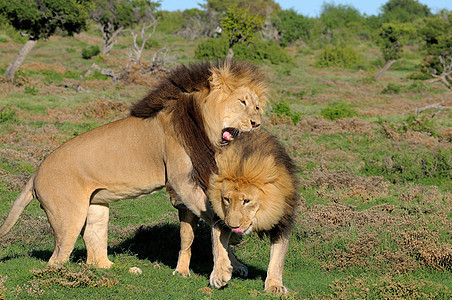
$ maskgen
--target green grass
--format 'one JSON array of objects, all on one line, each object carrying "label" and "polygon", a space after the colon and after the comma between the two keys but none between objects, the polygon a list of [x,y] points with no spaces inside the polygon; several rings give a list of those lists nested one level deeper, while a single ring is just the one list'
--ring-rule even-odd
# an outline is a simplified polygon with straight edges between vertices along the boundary
[{"label": "green grass", "polygon": [[[368,298],[373,299],[422,298],[448,299],[452,297],[452,269],[450,236],[452,232],[451,155],[449,131],[452,124],[452,114],[448,111],[427,111],[417,116],[414,109],[443,101],[450,92],[441,85],[406,79],[419,68],[419,54],[415,53],[386,73],[383,81],[370,80],[378,69],[378,49],[371,46],[363,47],[363,70],[315,68],[315,59],[323,49],[288,48],[295,57],[296,64],[292,69],[265,64],[260,66],[268,78],[270,103],[262,127],[276,135],[299,167],[302,203],[293,232],[284,270],[284,282],[291,290],[288,299]],[[233,278],[225,289],[217,290],[209,288],[209,276],[213,266],[209,226],[200,222],[193,247],[190,279],[173,275],[179,248],[179,226],[177,212],[171,205],[165,191],[153,195],[138,199],[121,201],[110,206],[109,257],[115,264],[110,270],[96,270],[84,266],[86,251],[82,240],[78,239],[70,261],[63,271],[45,268],[45,264],[53,251],[53,235],[44,212],[36,200],[31,203],[7,237],[0,239],[0,294],[7,298],[82,299],[216,299],[281,298],[262,292],[270,251],[270,242],[253,235],[245,237],[243,243],[233,249],[237,256],[249,269],[249,278]],[[22,81],[13,85],[0,80],[0,222],[4,219],[24,184],[48,153],[65,141],[84,132],[127,115],[127,106],[145,95],[149,86],[110,81],[100,77],[81,78],[90,68],[93,60],[83,60],[81,50],[96,45],[101,33],[93,30],[70,38],[55,37],[46,42],[40,42],[27,59],[26,63],[33,63],[21,71]],[[155,44],[145,51],[144,60],[151,60],[157,45],[169,45],[178,62],[192,63],[196,43],[157,31],[153,36]],[[99,55],[96,64],[119,71],[118,62],[125,58],[132,38],[124,35],[109,56]],[[4,70],[21,45],[7,42],[1,50],[0,70]],[[400,88],[397,94],[380,94],[390,84]],[[73,276],[76,287],[70,287],[56,280]],[[144,272],[139,275],[129,273],[130,267],[138,267]],[[77,92],[71,87],[80,83],[85,91]],[[333,107],[332,103],[343,103],[343,107]]]}]

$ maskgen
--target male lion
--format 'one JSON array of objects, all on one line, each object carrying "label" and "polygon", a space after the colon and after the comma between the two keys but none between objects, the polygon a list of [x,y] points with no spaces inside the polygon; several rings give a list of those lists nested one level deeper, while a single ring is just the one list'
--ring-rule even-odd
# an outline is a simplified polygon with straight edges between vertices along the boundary
[{"label": "male lion", "polygon": [[[218,172],[211,176],[208,192],[209,198],[215,212],[220,219],[213,227],[218,229],[212,233],[220,242],[213,245],[220,248],[214,248],[214,262],[222,265],[222,275],[210,279],[213,286],[225,285],[230,278],[236,259],[228,256],[228,240],[231,232],[242,233],[246,234],[255,231],[261,236],[265,234],[270,237],[271,245],[270,261],[265,282],[265,290],[272,293],[286,293],[287,289],[282,283],[283,268],[292,224],[295,217],[295,210],[298,204],[299,198],[298,192],[297,169],[290,157],[274,137],[264,131],[255,131],[240,134],[223,150],[217,152],[216,157]],[[220,229],[226,225],[229,230]]]},{"label": "male lion", "polygon": [[190,247],[193,240],[193,231],[199,216],[211,225],[214,213],[205,193],[211,173],[216,170],[214,154],[225,141],[223,135],[231,128],[248,131],[260,126],[260,107],[266,102],[264,77],[253,65],[226,60],[212,64],[206,62],[177,67],[147,96],[132,107],[130,116],[87,132],[64,143],[46,158],[31,178],[13,205],[7,219],[0,229],[0,237],[7,233],[33,198],[37,198],[46,213],[55,235],[55,248],[48,264],[59,264],[67,261],[80,232],[87,248],[87,263],[108,269],[112,263],[107,256],[107,235],[109,204],[122,199],[139,197],[165,187],[170,192],[173,203],[178,209],[181,223],[181,250],[175,272],[189,276]]}]

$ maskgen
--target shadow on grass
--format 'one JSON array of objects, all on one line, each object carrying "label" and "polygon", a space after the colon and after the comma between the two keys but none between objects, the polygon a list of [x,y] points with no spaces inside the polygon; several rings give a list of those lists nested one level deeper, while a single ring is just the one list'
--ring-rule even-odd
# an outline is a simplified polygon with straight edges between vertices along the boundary
[{"label": "shadow on grass", "polygon": [[[163,263],[173,269],[176,267],[180,245],[179,226],[175,224],[170,224],[166,223],[152,226],[143,225],[128,237],[118,244],[108,249],[109,255],[131,253],[140,259]],[[210,226],[202,222],[200,222],[195,235],[195,239],[192,246],[192,256],[190,266],[194,273],[204,276],[209,277],[213,267],[213,261],[212,248],[210,236]],[[242,261],[248,268],[249,274],[247,278],[252,279],[265,279],[266,275],[266,270],[265,270],[248,265],[246,261]],[[71,255],[71,261],[75,262],[79,261],[83,262],[86,261],[86,250],[83,246],[82,248],[75,248]],[[44,261],[48,261],[53,251],[45,250],[32,250],[30,256]],[[7,257],[0,260],[1,261],[12,259],[15,257]]]}]

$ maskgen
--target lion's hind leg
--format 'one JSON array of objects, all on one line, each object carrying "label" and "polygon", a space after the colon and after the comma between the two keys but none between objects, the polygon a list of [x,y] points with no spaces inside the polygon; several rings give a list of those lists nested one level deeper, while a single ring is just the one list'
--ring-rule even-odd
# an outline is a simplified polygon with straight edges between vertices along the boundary
[{"label": "lion's hind leg", "polygon": [[113,263],[108,259],[107,252],[108,229],[109,215],[109,208],[108,204],[91,204],[89,207],[85,225],[82,231],[83,240],[84,240],[87,251],[87,264],[91,264],[101,268],[110,268]]},{"label": "lion's hind leg", "polygon": [[78,201],[74,199],[67,198],[66,201],[53,201],[53,204],[48,200],[42,203],[45,210],[54,233],[55,241],[55,249],[48,263],[50,265],[61,264],[67,262],[85,222],[89,205],[88,199],[85,201]]},{"label": "lion's hind leg", "polygon": [[181,247],[176,268],[173,274],[178,274],[184,277],[189,277],[190,275],[189,266],[191,258],[191,246],[193,242],[194,238],[194,234],[199,218],[195,214],[185,207],[177,206],[178,210],[180,223],[180,229]]}]

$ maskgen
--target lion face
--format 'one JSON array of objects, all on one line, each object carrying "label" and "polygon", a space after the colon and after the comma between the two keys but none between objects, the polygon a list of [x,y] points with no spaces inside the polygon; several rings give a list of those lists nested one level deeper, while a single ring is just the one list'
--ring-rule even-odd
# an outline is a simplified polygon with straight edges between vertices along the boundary
[{"label": "lion face", "polygon": [[217,214],[233,231],[247,234],[251,232],[253,228],[253,224],[256,214],[260,207],[261,199],[261,191],[256,186],[247,183],[230,181],[231,180],[225,180],[219,185],[221,196],[221,203],[217,202],[214,208]]},{"label": "lion face", "polygon": [[260,126],[261,120],[259,98],[254,91],[244,87],[240,87],[235,91],[226,99],[226,103],[223,121],[223,128],[231,127],[239,129],[241,131],[249,131]]}]

